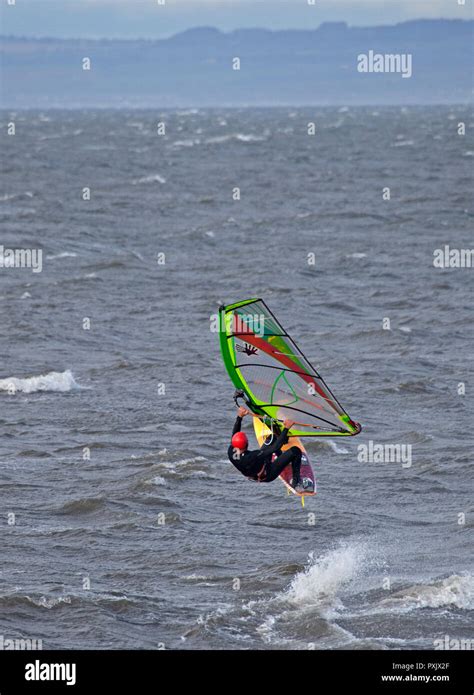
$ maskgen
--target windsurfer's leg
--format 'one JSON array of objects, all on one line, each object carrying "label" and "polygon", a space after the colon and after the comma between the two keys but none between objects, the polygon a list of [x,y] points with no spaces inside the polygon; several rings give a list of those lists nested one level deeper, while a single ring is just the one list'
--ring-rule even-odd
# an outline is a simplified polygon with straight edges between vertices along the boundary
[{"label": "windsurfer's leg", "polygon": [[296,451],[294,451],[294,456],[292,461],[293,481],[294,487],[301,481],[300,474],[302,455],[301,449],[295,446],[291,448]]},{"label": "windsurfer's leg", "polygon": [[267,474],[265,478],[265,482],[271,482],[277,478],[286,467],[290,464],[292,465],[293,477],[294,480],[299,480],[301,463],[301,450],[295,446],[287,450],[275,459],[272,463],[267,465]]}]

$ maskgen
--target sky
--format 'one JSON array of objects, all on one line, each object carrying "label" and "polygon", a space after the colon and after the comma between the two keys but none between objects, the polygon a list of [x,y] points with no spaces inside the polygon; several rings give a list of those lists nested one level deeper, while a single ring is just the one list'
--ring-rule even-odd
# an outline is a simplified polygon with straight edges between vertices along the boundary
[{"label": "sky", "polygon": [[163,38],[196,26],[213,26],[225,31],[247,27],[261,27],[269,29],[316,28],[324,21],[343,21],[354,26],[366,26],[380,24],[390,24],[411,19],[428,18],[453,18],[472,19],[472,0],[1,0],[1,35],[101,38]]}]

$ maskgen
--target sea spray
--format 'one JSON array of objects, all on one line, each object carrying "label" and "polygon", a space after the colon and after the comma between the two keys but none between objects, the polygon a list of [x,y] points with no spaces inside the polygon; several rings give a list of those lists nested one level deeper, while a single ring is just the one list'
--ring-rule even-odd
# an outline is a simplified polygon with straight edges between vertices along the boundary
[{"label": "sea spray", "polygon": [[304,606],[322,604],[326,604],[336,597],[336,595],[341,587],[357,577],[363,566],[367,553],[367,547],[361,543],[343,544],[316,558],[312,552],[309,556],[309,565],[295,576],[285,594],[286,599],[294,604]]},{"label": "sea spray", "polygon": [[72,373],[69,369],[63,372],[50,372],[44,375],[23,378],[9,377],[11,378],[0,379],[0,391],[5,391],[10,394],[14,394],[18,392],[28,393],[32,393],[40,391],[67,392],[76,389],[81,388],[76,382]]}]

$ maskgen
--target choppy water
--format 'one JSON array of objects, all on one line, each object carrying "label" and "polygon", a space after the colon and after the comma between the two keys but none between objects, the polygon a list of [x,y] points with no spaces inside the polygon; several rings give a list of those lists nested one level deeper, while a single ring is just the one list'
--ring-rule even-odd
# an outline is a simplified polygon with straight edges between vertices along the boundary
[{"label": "choppy water", "polygon": [[[16,136],[2,135],[1,243],[6,248],[42,248],[43,272],[11,268],[0,269],[0,483],[1,505],[0,631],[5,638],[42,638],[44,647],[291,648],[432,648],[437,637],[473,638],[472,497],[472,297],[474,269],[434,269],[434,248],[472,248],[472,113],[465,107],[450,108],[273,110],[2,113],[2,125],[16,121]],[[220,362],[217,337],[209,329],[219,303],[261,295],[321,372],[352,417],[364,424],[359,438],[308,443],[320,490],[303,510],[278,481],[267,486],[248,483],[227,464],[225,452],[234,417],[231,385]],[[358,462],[358,446],[367,442],[412,444],[412,465]],[[156,122],[166,121],[166,136],[156,136]],[[305,134],[309,121],[316,121],[316,136]],[[391,188],[391,201],[381,200],[384,186]],[[91,187],[91,201],[82,200],[82,188]],[[460,121],[468,125],[465,137],[456,133]],[[241,202],[232,200],[233,187],[241,188]],[[383,318],[390,318],[390,330],[382,330]]]}]

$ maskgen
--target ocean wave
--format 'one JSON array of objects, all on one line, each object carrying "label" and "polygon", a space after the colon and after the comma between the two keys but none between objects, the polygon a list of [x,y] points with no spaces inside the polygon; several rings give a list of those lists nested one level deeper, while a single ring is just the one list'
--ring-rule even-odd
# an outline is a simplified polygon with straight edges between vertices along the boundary
[{"label": "ocean wave", "polygon": [[77,257],[77,254],[73,252],[60,252],[62,253],[46,256],[47,260],[54,260],[69,257]]},{"label": "ocean wave", "polygon": [[104,497],[97,497],[95,498],[86,498],[75,500],[65,503],[57,513],[64,515],[71,515],[88,514],[96,511],[100,509],[104,506]]},{"label": "ocean wave", "polygon": [[367,565],[368,549],[365,543],[357,541],[342,544],[316,558],[311,552],[307,566],[300,572],[288,566],[294,576],[287,588],[269,596],[231,605],[221,605],[206,615],[202,615],[183,637],[198,638],[204,629],[206,633],[222,634],[231,632],[232,640],[248,640],[248,629],[242,626],[250,624],[265,644],[295,649],[307,649],[310,642],[332,648],[354,642],[355,636],[331,620],[334,615],[339,616],[339,610],[343,608],[339,596],[343,589],[359,576]]},{"label": "ocean wave", "polygon": [[11,394],[16,392],[31,393],[42,391],[47,392],[68,392],[82,387],[75,381],[73,374],[69,369],[63,372],[50,372],[44,375],[23,378],[9,377],[11,378],[0,379],[0,391],[7,391]]},{"label": "ocean wave", "polygon": [[191,466],[196,463],[202,462],[203,461],[207,461],[205,457],[199,455],[193,457],[182,459],[174,462],[170,461],[166,461],[159,464],[157,464],[169,470],[174,471],[178,467],[187,467]]},{"label": "ocean wave", "polygon": [[178,140],[172,143],[172,146],[176,148],[188,147],[192,147],[201,143],[199,139],[187,139],[185,140]]},{"label": "ocean wave", "polygon": [[5,202],[10,200],[14,200],[22,197],[33,198],[34,196],[33,192],[29,191],[25,191],[25,192],[13,194],[5,194],[1,196],[0,197],[0,202]]},{"label": "ocean wave", "polygon": [[346,258],[360,259],[364,258],[368,255],[366,253],[362,253],[357,252],[349,254],[346,254]]},{"label": "ocean wave", "polygon": [[400,382],[392,387],[392,390],[398,392],[421,393],[428,393],[433,392],[435,388],[433,384],[426,380],[413,380],[411,381]]},{"label": "ocean wave", "polygon": [[423,608],[430,608],[453,607],[464,610],[474,610],[474,577],[470,574],[465,575],[452,575],[442,580],[438,580],[428,584],[418,584],[399,591],[380,602],[380,606],[399,610],[403,612]]},{"label": "ocean wave", "polygon": [[328,441],[324,441],[320,442],[320,443],[325,445],[332,449],[335,453],[340,454],[348,454],[349,450],[343,447],[339,446],[334,442],[331,440],[326,440]]},{"label": "ocean wave", "polygon": [[147,479],[138,483],[135,487],[136,490],[145,489],[151,486],[166,486],[167,484],[166,479],[159,475],[157,475],[152,478]]},{"label": "ocean wave", "polygon": [[334,648],[354,642],[356,636],[333,621],[335,617],[339,617],[344,608],[340,597],[342,592],[363,572],[367,564],[368,546],[361,542],[347,542],[316,557],[310,552],[308,563],[304,570],[297,572],[286,589],[270,599],[249,602],[244,608],[258,617],[264,618],[256,630],[267,644],[279,645],[285,647],[307,649],[309,644],[327,648]]},{"label": "ocean wave", "polygon": [[33,596],[26,594],[13,593],[1,596],[0,597],[0,606],[3,612],[7,608],[14,608],[28,606],[50,609],[66,604],[68,605],[72,603],[72,596],[47,597],[43,595]]},{"label": "ocean wave", "polygon": [[132,183],[134,185],[145,183],[159,183],[164,184],[166,183],[166,179],[158,174],[153,174],[155,175],[150,175],[146,176],[136,179],[133,180]]},{"label": "ocean wave", "polygon": [[262,142],[267,140],[268,134],[261,136],[250,134],[237,133],[227,134],[228,135],[215,136],[208,138],[203,142],[206,144],[221,144],[232,141],[236,141],[246,143]]},{"label": "ocean wave", "polygon": [[49,610],[74,605],[78,606],[87,604],[91,602],[95,605],[100,607],[111,608],[116,611],[132,606],[140,596],[134,597],[130,597],[120,594],[97,594],[88,590],[84,590],[83,594],[65,594],[58,596],[48,596],[41,594],[36,595],[16,592],[4,595],[0,595],[0,607],[3,611],[8,608],[18,608],[24,610],[25,607],[43,608]]},{"label": "ocean wave", "polygon": [[315,559],[313,552],[309,556],[309,562],[306,568],[295,576],[287,590],[280,596],[288,602],[298,607],[304,608],[317,606],[326,607],[336,601],[337,594],[342,587],[358,576],[366,561],[367,555],[367,547],[363,543],[343,544]]}]

